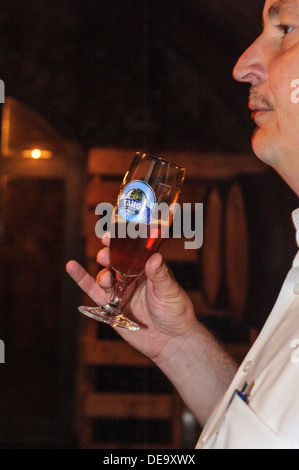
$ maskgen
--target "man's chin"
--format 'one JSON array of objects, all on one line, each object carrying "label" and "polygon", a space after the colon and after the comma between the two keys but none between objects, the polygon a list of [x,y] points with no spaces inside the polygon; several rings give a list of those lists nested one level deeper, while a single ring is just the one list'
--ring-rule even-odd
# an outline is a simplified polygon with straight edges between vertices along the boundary
[{"label": "man's chin", "polygon": [[256,128],[252,137],[251,143],[253,151],[258,158],[266,164],[271,166],[275,166],[276,157],[277,153],[277,143],[275,143],[275,138],[265,134],[266,133],[259,128]]}]

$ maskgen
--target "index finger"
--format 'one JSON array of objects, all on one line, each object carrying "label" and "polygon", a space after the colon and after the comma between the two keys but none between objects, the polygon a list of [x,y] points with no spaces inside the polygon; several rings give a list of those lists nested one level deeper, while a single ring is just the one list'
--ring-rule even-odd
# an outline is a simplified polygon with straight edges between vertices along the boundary
[{"label": "index finger", "polygon": [[76,261],[72,260],[66,264],[66,271],[78,285],[96,304],[101,305],[105,304],[107,300],[105,292],[98,284],[94,278]]}]

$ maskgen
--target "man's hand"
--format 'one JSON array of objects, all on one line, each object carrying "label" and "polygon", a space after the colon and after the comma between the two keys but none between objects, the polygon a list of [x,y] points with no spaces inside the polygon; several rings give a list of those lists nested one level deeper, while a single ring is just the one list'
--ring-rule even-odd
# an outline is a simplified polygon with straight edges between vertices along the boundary
[{"label": "man's hand", "polygon": [[[165,346],[168,342],[176,338],[186,337],[191,334],[197,322],[191,301],[185,292],[178,284],[169,270],[159,253],[155,253],[146,263],[145,272],[129,289],[129,297],[122,308],[125,315],[138,323],[142,327],[137,331],[130,331],[115,327],[117,331],[128,343],[153,360],[162,360],[162,353]],[[82,290],[98,305],[102,305],[107,302],[111,286],[111,278],[109,270],[109,237],[105,236],[102,241],[107,246],[98,252],[97,260],[104,268],[99,273],[96,279],[92,278],[81,265],[74,261],[70,261],[66,266],[66,270]]]}]

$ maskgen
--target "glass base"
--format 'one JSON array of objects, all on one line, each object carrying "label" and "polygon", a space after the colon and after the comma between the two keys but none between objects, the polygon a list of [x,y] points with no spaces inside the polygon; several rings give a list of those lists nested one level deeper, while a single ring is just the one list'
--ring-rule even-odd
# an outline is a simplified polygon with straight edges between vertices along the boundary
[{"label": "glass base", "polygon": [[120,311],[120,310],[113,306],[108,304],[101,307],[93,307],[81,306],[77,308],[81,313],[94,319],[97,321],[102,322],[108,324],[113,327],[118,327],[136,331],[140,329],[139,325],[126,318]]}]

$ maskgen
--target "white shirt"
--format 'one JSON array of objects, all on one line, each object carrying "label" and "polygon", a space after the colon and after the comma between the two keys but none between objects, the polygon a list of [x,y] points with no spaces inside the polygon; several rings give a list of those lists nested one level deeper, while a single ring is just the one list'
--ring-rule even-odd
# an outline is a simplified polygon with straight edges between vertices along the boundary
[{"label": "white shirt", "polygon": [[[299,251],[298,251],[274,307],[259,336],[242,363],[228,390],[208,421],[200,437],[196,447],[207,449],[271,449],[290,448],[299,449]],[[234,392],[242,389],[245,383],[249,383],[252,387],[246,402]],[[297,231],[296,240],[299,248],[299,208],[291,214]]]}]

